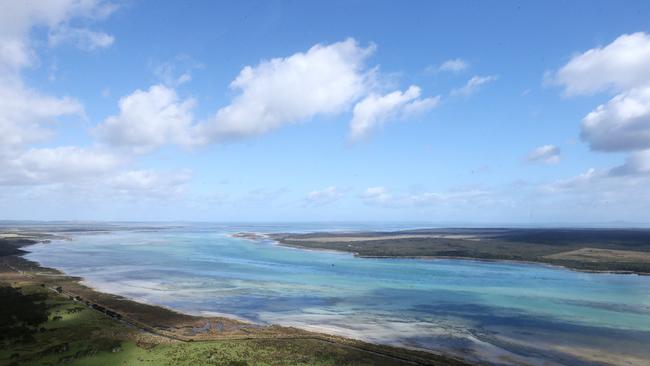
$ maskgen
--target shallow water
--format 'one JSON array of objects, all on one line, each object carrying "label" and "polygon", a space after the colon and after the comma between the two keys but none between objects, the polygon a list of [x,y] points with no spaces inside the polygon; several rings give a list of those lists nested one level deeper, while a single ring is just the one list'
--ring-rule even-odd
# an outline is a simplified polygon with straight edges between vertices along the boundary
[{"label": "shallow water", "polygon": [[222,226],[192,225],[187,227],[140,231],[123,230],[100,234],[75,234],[72,241],[59,241],[31,246],[27,258],[85,279],[88,284],[100,290],[187,312],[225,314],[260,323],[277,323],[361,338],[370,341],[401,345],[454,354],[470,360],[487,360],[495,364],[598,364],[603,361],[619,364],[650,364],[650,276],[582,273],[555,267],[529,264],[456,260],[366,259],[340,253],[309,251],[278,246],[271,242],[255,242],[227,237],[228,233],[239,231],[307,231],[332,228],[327,226]]}]

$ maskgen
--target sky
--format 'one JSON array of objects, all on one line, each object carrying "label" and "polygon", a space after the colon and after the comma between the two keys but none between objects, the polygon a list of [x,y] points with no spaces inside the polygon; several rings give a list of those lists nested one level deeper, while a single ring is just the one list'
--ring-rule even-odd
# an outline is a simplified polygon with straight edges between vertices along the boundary
[{"label": "sky", "polygon": [[0,220],[225,221],[413,221],[449,224],[587,225],[594,224],[648,225],[650,208],[650,1],[305,1],[212,1],[84,0],[0,1]]}]

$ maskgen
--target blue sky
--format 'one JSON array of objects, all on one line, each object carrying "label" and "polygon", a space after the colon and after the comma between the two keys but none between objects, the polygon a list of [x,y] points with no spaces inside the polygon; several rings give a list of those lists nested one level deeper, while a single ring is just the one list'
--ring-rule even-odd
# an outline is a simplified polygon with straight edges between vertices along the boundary
[{"label": "blue sky", "polygon": [[536,224],[645,223],[650,207],[650,25],[650,4],[644,1],[452,2],[342,1],[338,2],[208,1],[185,2],[58,0],[45,3],[2,1],[0,34],[0,219],[271,221],[360,221],[387,220],[444,223]]}]

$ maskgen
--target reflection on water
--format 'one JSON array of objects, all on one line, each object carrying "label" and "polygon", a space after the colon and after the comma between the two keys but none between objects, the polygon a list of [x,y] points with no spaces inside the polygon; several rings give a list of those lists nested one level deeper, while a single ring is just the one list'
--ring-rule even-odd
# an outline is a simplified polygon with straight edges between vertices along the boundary
[{"label": "reflection on water", "polygon": [[270,242],[254,242],[227,237],[226,233],[237,231],[310,231],[316,227],[240,226],[234,227],[194,226],[156,231],[119,231],[98,235],[77,235],[74,240],[31,246],[28,258],[86,279],[89,284],[101,290],[193,313],[227,313],[253,322],[292,325],[380,342],[455,354],[471,360],[487,359],[496,364],[563,364],[570,365],[610,363],[645,365],[650,358],[650,277],[626,275],[582,273],[540,265],[453,260],[363,259],[340,253],[316,252],[280,247]]}]

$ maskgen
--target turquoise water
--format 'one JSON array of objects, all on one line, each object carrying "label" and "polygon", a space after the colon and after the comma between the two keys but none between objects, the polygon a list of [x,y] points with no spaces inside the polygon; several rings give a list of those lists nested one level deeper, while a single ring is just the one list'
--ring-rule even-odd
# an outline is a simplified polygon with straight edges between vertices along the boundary
[{"label": "turquoise water", "polygon": [[528,264],[455,260],[377,259],[356,258],[348,254],[311,251],[281,247],[269,241],[256,242],[228,237],[228,233],[245,230],[257,232],[311,230],[316,228],[266,227],[190,226],[160,230],[123,230],[97,234],[73,234],[73,240],[31,246],[27,258],[84,278],[89,285],[101,290],[190,313],[222,314],[260,323],[275,323],[340,334],[372,341],[449,353],[471,360],[486,360],[496,364],[598,364],[591,361],[607,356],[615,363],[644,364],[650,357],[650,276],[581,273],[554,267]]}]

